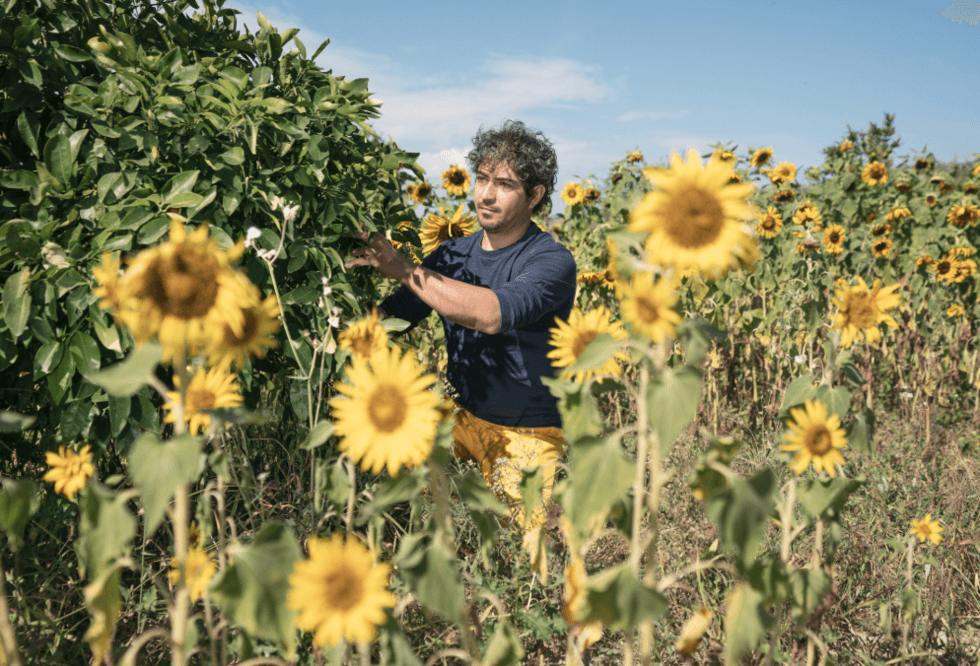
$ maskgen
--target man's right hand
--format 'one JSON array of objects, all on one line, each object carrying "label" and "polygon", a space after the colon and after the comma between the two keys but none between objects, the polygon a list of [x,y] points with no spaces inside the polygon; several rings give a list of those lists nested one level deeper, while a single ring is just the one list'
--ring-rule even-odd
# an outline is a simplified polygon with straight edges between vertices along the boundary
[{"label": "man's right hand", "polygon": [[380,232],[370,232],[361,226],[357,233],[344,235],[355,238],[367,244],[363,247],[356,248],[351,251],[352,258],[345,262],[344,266],[348,269],[363,266],[369,266],[373,267],[386,277],[393,279],[400,280],[411,267],[410,262],[398,254],[389,241]]}]

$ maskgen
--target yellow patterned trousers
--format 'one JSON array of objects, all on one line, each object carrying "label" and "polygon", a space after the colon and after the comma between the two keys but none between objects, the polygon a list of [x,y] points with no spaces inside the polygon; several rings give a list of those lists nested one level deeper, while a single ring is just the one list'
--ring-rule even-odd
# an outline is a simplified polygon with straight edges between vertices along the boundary
[{"label": "yellow patterned trousers", "polygon": [[[454,429],[455,451],[459,460],[476,460],[488,485],[509,508],[517,524],[526,530],[544,522],[547,515],[547,505],[551,497],[556,465],[563,453],[566,445],[561,429],[553,427],[535,428],[513,428],[490,423],[461,408],[456,415],[456,424]],[[525,520],[524,502],[520,490],[522,470],[527,467],[543,467],[542,503],[533,511],[530,522]]]}]

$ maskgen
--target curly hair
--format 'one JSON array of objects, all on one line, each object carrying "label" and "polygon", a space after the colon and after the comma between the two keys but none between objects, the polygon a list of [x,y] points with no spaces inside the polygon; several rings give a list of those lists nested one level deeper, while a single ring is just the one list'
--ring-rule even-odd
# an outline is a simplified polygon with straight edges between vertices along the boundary
[{"label": "curly hair", "polygon": [[521,181],[526,195],[530,198],[536,185],[544,185],[545,193],[532,212],[536,214],[542,213],[550,203],[550,199],[555,190],[558,168],[556,153],[550,141],[540,131],[533,131],[520,121],[508,120],[503,122],[499,128],[484,129],[482,125],[473,139],[474,149],[467,154],[467,161],[474,172],[485,163],[489,166],[501,163],[509,164]]}]

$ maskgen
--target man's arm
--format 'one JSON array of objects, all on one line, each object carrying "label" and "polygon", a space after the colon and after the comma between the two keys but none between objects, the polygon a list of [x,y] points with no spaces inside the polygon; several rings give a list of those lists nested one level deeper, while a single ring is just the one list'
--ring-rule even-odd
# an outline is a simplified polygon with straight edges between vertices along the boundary
[{"label": "man's arm", "polygon": [[375,233],[368,242],[369,232],[364,231],[354,236],[368,244],[351,252],[354,258],[345,262],[345,268],[371,266],[387,277],[398,281],[441,315],[462,326],[489,334],[495,334],[500,331],[501,311],[497,296],[492,290],[445,277],[431,270],[413,263],[400,256],[382,235]]}]

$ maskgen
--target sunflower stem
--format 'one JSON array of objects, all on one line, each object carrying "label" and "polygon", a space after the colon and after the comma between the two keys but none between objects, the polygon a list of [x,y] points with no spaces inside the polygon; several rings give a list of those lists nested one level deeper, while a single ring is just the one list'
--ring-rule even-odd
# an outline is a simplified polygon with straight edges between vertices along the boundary
[{"label": "sunflower stem", "polygon": [[[272,284],[276,297],[280,312],[280,316],[282,321],[282,327],[287,337],[291,354],[296,362],[301,371],[309,377],[311,373],[305,369],[299,357],[287,323],[277,283],[271,262],[266,261],[267,268],[269,272]],[[313,418],[311,413],[310,418]]]},{"label": "sunflower stem", "polygon": [[[186,570],[189,534],[189,525],[190,503],[187,485],[181,485],[174,492],[172,520],[174,543],[174,557],[179,564],[178,568],[179,574],[175,587],[171,612],[171,640],[172,666],[183,666],[186,660],[185,647],[187,624],[189,616],[189,591],[186,578]],[[184,417],[184,410],[190,379],[186,364],[186,349],[181,349],[174,360],[180,381],[179,392],[180,411],[176,415],[174,426],[174,434],[179,437],[187,432],[187,424]]]},{"label": "sunflower stem", "polygon": [[2,558],[0,558],[0,656],[6,657],[4,663],[14,666],[22,666],[16,634],[10,620],[10,613],[8,605],[6,587],[6,573],[2,565]]}]

